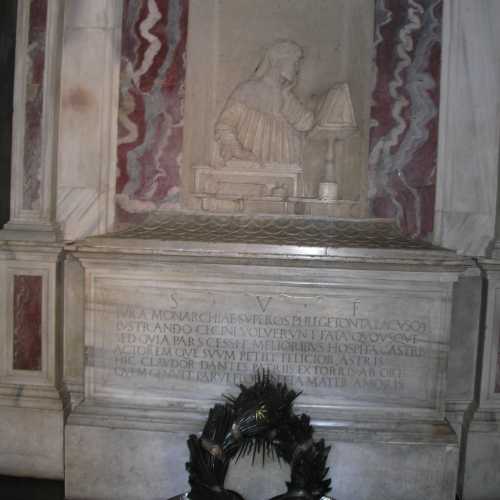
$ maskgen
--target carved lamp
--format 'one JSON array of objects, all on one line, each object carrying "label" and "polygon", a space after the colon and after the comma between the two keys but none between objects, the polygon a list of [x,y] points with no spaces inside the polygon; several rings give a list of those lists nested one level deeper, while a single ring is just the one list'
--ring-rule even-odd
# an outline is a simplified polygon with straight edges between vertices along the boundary
[{"label": "carved lamp", "polygon": [[338,199],[338,187],[336,171],[336,165],[339,160],[339,147],[341,143],[358,131],[348,84],[346,83],[341,83],[336,85],[326,94],[319,107],[316,124],[309,135],[312,140],[327,140],[328,143],[323,176],[319,186],[318,196],[321,201],[334,201]]}]

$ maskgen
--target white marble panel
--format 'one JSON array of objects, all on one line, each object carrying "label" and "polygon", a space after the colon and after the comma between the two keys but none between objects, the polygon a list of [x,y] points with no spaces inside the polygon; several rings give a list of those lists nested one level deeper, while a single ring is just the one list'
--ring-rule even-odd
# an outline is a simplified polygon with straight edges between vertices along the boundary
[{"label": "white marble panel", "polygon": [[116,162],[116,150],[121,23],[121,2],[104,1],[80,2],[68,2],[69,10],[65,22],[61,84],[61,106],[59,123],[58,188],[57,220],[63,227],[63,239],[73,239],[105,231],[111,226],[114,214],[114,194]]},{"label": "white marble panel", "polygon": [[495,234],[500,127],[500,114],[498,104],[500,93],[500,3],[495,0],[479,0],[472,3],[468,0],[447,0],[444,5],[443,56],[441,94],[435,230],[435,242],[441,245],[469,255],[484,255]]},{"label": "white marble panel", "polygon": [[115,24],[115,15],[114,13],[116,0],[65,0],[66,4],[65,23],[67,27],[76,28],[112,28]]},{"label": "white marble panel", "polygon": [[83,187],[70,187],[60,186],[57,206],[58,218],[60,221],[64,221],[62,225],[64,236],[66,240],[74,240],[79,238],[82,234],[89,235],[98,233],[102,225],[103,214],[99,211],[105,204],[97,192],[99,188]]},{"label": "white marble panel", "polygon": [[72,255],[67,255],[64,262],[63,274],[64,278],[64,297],[62,326],[63,330],[63,379],[73,405],[81,400],[83,396],[84,338],[84,277],[82,268],[76,259]]},{"label": "white marble panel", "polygon": [[480,328],[481,315],[482,279],[478,269],[470,269],[466,275],[461,277],[454,287],[450,343],[450,350],[448,364],[447,404],[451,408],[456,408],[458,404],[463,411],[473,401],[476,382],[477,354],[479,347],[478,332]]}]

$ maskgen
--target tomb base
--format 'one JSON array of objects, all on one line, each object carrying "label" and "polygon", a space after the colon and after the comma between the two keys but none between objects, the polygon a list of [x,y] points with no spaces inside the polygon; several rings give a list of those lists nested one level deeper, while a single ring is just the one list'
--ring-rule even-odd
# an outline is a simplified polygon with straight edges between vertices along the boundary
[{"label": "tomb base", "polygon": [[[452,291],[456,279],[471,264],[465,259],[422,242],[404,239],[390,222],[377,220],[343,221],[302,217],[215,217],[179,213],[147,221],[143,226],[73,244],[66,249],[81,264],[85,277],[85,319],[82,325],[86,362],[81,376],[85,399],[69,415],[66,428],[67,499],[165,499],[188,490],[186,438],[202,429],[210,408],[225,394],[237,393],[237,384],[251,384],[256,371],[268,370],[280,381],[301,392],[294,412],[310,414],[318,436],[332,446],[330,457],[333,498],[341,499],[454,499],[458,454],[457,438],[444,418]],[[288,471],[255,467],[250,471],[239,462],[227,480],[249,500],[260,500],[282,492]]]},{"label": "tomb base", "polygon": [[[200,432],[208,412],[188,415],[184,412],[174,412],[170,415],[162,414],[160,409],[140,412],[130,408],[91,407],[83,405],[70,418],[66,427],[66,499],[71,500],[81,499],[104,500],[165,500],[189,490],[185,464],[189,459],[186,441],[189,434]],[[444,422],[407,423],[384,421],[360,422],[353,414],[350,421],[332,419],[327,427],[316,422],[315,438],[323,438],[332,446],[328,463],[332,485],[331,495],[338,499],[371,500],[375,498],[406,500],[454,500],[458,452],[456,436]],[[237,491],[248,500],[261,500],[286,492],[285,482],[289,479],[290,470],[288,464],[267,459],[263,468],[260,455],[252,465],[252,457],[244,457],[231,464],[225,482],[227,488]]]}]

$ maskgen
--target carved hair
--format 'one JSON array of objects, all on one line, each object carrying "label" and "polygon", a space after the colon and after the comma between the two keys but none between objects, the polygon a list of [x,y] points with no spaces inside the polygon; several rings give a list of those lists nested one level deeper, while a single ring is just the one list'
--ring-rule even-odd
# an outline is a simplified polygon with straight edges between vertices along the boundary
[{"label": "carved hair", "polygon": [[294,58],[297,60],[301,59],[303,55],[303,51],[301,47],[293,41],[285,40],[277,40],[272,46],[268,48],[265,55],[255,71],[255,78],[262,78],[276,63],[278,60],[286,58]]}]

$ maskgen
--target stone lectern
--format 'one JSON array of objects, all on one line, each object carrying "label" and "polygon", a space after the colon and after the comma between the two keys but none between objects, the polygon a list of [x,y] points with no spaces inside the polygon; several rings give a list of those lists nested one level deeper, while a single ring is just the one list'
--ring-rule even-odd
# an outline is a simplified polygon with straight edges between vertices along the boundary
[{"label": "stone lectern", "polygon": [[358,131],[348,84],[344,83],[336,86],[329,91],[322,101],[318,114],[316,124],[310,135],[313,138],[317,140],[326,140],[328,144],[325,165],[324,175],[319,186],[318,198],[326,202],[330,201],[334,201],[338,199],[338,184],[336,181],[336,167],[335,162],[341,158],[339,154],[335,154],[342,142]]}]

